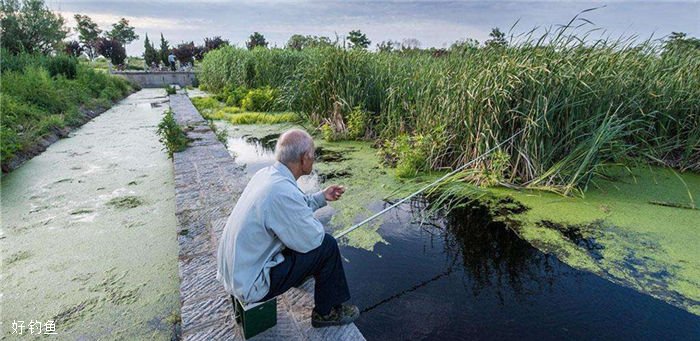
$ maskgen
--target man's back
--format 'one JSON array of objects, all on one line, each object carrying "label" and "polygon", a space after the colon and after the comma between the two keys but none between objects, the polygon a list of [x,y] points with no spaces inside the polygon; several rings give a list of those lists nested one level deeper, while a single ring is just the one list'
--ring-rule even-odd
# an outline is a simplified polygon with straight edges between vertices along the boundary
[{"label": "man's back", "polygon": [[326,204],[322,193],[311,196],[302,193],[289,169],[281,163],[276,163],[272,166],[264,168],[255,174],[243,192],[229,218],[221,238],[218,253],[218,266],[217,277],[223,284],[227,291],[245,302],[256,302],[263,298],[269,289],[269,269],[285,260],[281,253],[285,246],[303,253],[320,246],[324,233],[323,227],[313,216],[313,211]]}]

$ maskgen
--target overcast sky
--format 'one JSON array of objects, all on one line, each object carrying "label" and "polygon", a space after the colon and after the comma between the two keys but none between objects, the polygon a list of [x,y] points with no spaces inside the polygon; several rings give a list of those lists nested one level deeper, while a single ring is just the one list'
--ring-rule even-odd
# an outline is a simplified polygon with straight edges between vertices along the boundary
[{"label": "overcast sky", "polygon": [[105,30],[122,17],[128,18],[141,38],[126,47],[129,55],[140,55],[143,51],[143,40],[147,32],[151,40],[158,40],[161,32],[174,45],[188,40],[202,45],[203,38],[218,35],[241,47],[253,31],[261,32],[272,45],[283,46],[289,37],[294,33],[335,37],[336,32],[341,37],[351,30],[359,29],[366,33],[373,47],[382,40],[418,39],[423,47],[447,47],[456,40],[473,37],[483,43],[492,27],[498,27],[505,32],[518,20],[514,33],[522,33],[536,27],[547,27],[566,23],[580,11],[595,7],[605,7],[581,15],[613,37],[637,35],[643,39],[650,37],[660,38],[674,31],[687,32],[690,36],[700,37],[700,1],[440,1],[318,1],[286,0],[282,1],[248,0],[232,2],[226,1],[164,1],[150,0],[128,1],[46,0],[49,7],[63,15],[71,27],[75,26],[73,13],[87,14]]}]

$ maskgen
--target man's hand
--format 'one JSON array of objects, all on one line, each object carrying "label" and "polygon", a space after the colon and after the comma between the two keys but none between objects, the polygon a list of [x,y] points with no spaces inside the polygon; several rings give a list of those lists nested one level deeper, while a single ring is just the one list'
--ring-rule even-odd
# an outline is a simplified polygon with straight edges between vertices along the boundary
[{"label": "man's hand", "polygon": [[323,190],[323,191],[325,198],[328,201],[334,201],[339,199],[345,191],[345,190],[344,186],[340,185],[332,185]]}]

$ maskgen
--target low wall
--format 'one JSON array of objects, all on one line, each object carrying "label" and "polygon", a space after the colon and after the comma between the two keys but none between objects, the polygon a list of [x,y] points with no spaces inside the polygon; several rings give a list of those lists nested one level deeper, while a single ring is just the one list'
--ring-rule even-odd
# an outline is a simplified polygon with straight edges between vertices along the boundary
[{"label": "low wall", "polygon": [[190,86],[194,84],[196,77],[195,73],[191,71],[187,72],[183,71],[161,72],[133,71],[114,71],[112,74],[124,77],[128,80],[139,85],[143,88],[155,88],[164,87],[168,85],[176,84],[181,87]]}]

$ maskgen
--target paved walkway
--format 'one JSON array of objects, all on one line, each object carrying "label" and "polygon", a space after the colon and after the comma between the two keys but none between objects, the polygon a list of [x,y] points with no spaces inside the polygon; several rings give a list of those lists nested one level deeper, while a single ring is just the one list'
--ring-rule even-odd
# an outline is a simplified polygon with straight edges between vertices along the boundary
[{"label": "paved walkway", "polygon": [[[176,193],[176,212],[179,222],[179,263],[182,329],[182,339],[187,340],[243,340],[242,334],[233,321],[233,308],[229,297],[216,279],[216,252],[219,237],[236,200],[247,183],[245,172],[232,158],[185,95],[170,95],[170,103],[177,122],[188,130],[188,136],[194,140],[187,149],[174,155],[174,169]],[[278,298],[277,326],[256,336],[255,340],[281,339],[288,340],[365,340],[354,324],[342,327],[317,329],[311,327],[310,314],[313,303],[313,282],[309,281],[301,289],[293,289]]]}]

